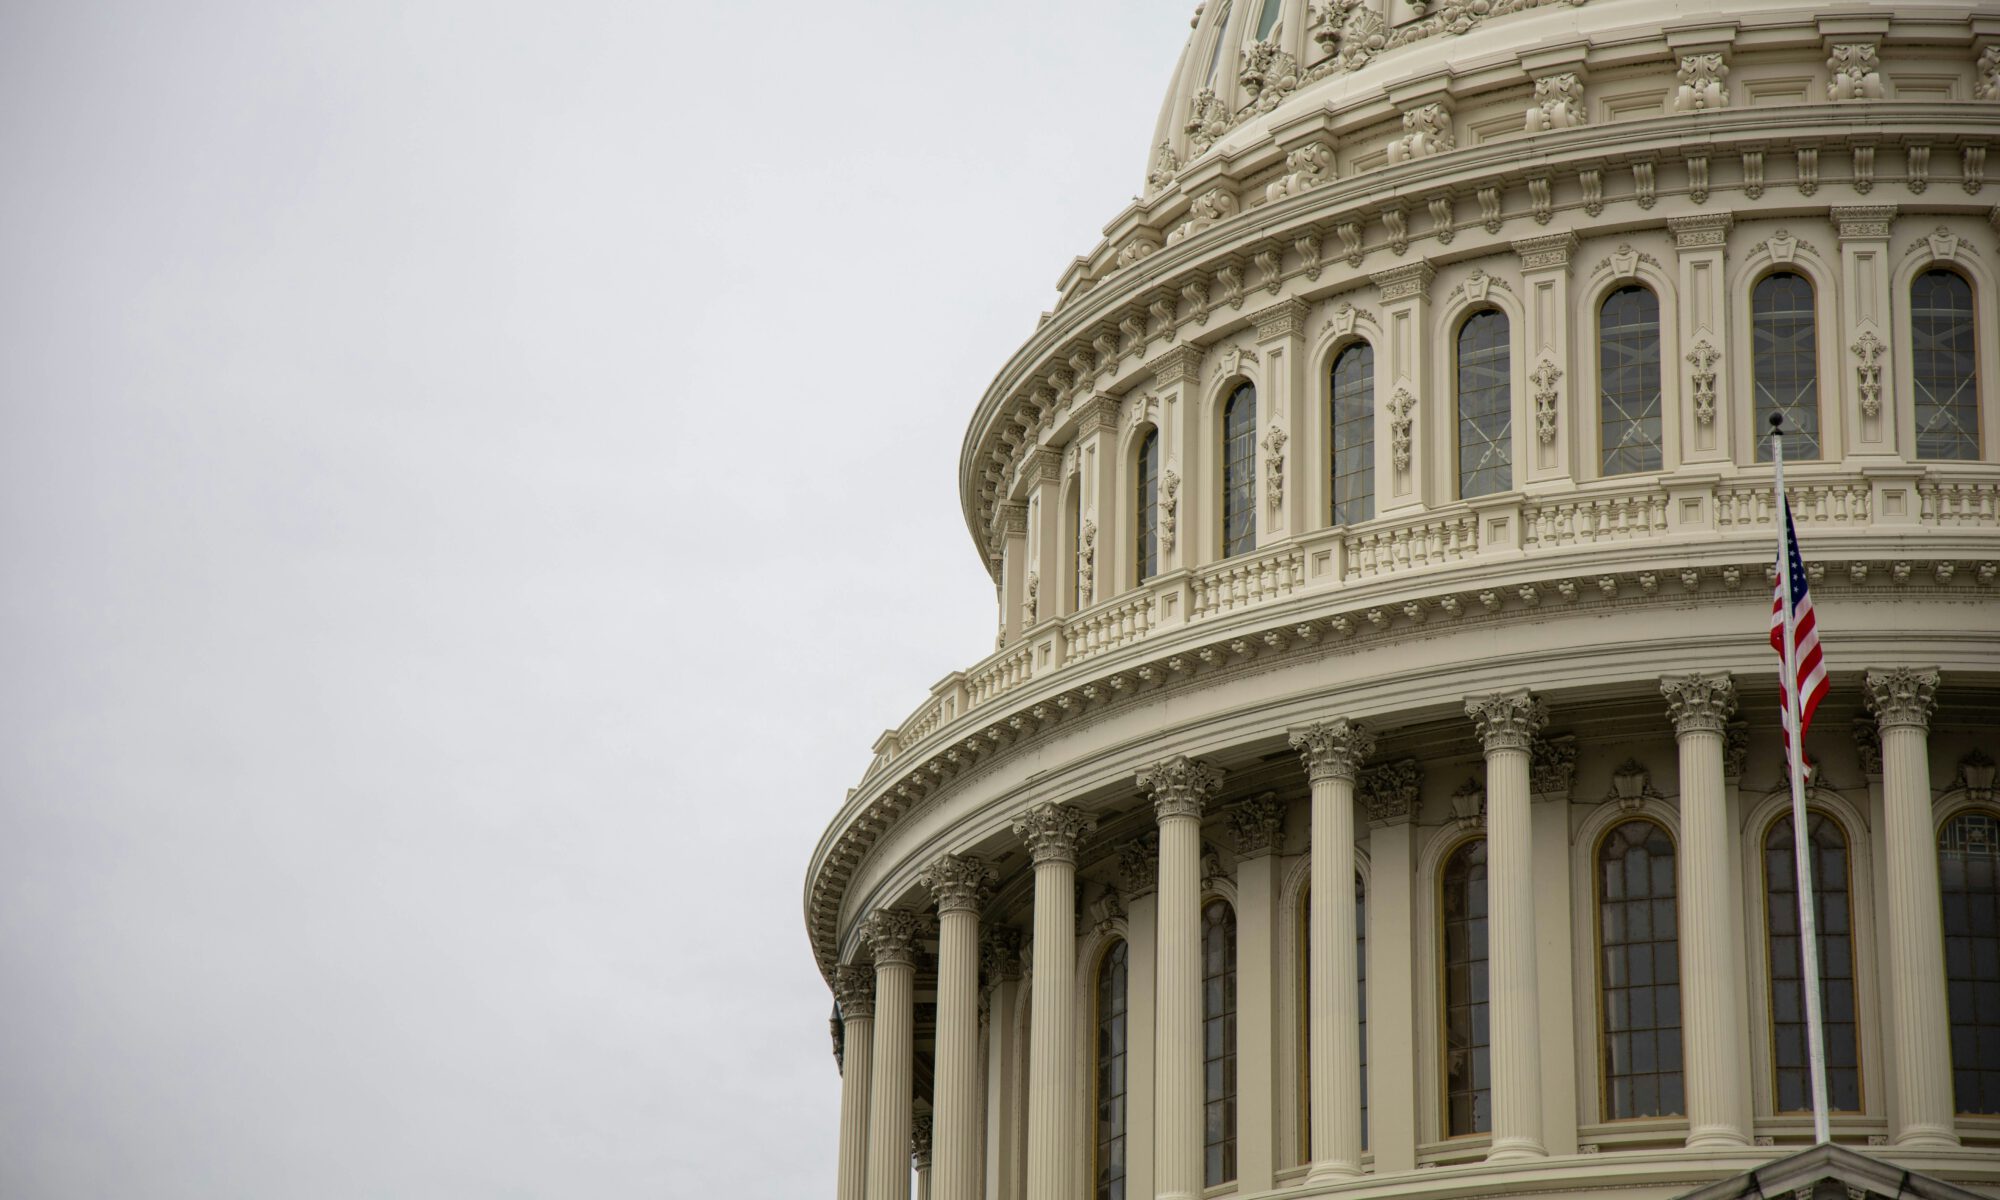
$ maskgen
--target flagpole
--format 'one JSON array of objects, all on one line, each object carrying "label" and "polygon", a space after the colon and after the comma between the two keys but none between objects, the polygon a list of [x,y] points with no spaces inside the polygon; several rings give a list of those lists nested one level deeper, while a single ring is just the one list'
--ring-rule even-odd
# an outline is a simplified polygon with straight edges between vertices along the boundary
[{"label": "flagpole", "polygon": [[1789,728],[1788,757],[1800,937],[1815,1145],[1830,1142],[1830,1129],[1816,921],[1807,824],[1802,735],[1802,698],[1797,671],[1791,564],[1791,522],[1783,481],[1782,411],[1774,411],[1770,418],[1774,471],[1774,500],[1782,605],[1781,615],[1784,722]]}]

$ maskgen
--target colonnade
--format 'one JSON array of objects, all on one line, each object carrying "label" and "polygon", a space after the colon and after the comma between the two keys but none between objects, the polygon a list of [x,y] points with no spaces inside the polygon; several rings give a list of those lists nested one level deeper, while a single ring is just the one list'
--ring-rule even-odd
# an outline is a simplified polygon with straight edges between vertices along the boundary
[{"label": "colonnade", "polygon": [[[1696,1148],[1748,1147],[1752,1141],[1745,984],[1734,939],[1732,842],[1725,784],[1726,724],[1737,703],[1731,678],[1715,673],[1664,676],[1659,683],[1677,739],[1680,784],[1677,871],[1687,1144]],[[1893,1043],[1894,1143],[1928,1147],[1957,1145],[1926,738],[1939,678],[1935,670],[1898,668],[1866,673],[1866,700],[1881,736],[1888,921],[1884,1027]],[[1542,1043],[1570,1032],[1549,1027],[1539,988],[1531,747],[1547,718],[1543,700],[1523,690],[1470,697],[1464,706],[1485,753],[1492,1122],[1488,1162],[1530,1161],[1547,1156]],[[1309,1048],[1311,1183],[1353,1177],[1363,1171],[1356,908],[1354,886],[1356,787],[1376,736],[1358,722],[1336,717],[1291,731],[1312,789]],[[1152,1119],[1129,1143],[1146,1151],[1155,1200],[1194,1200],[1202,1195],[1201,821],[1223,778],[1214,766],[1175,755],[1138,775],[1158,822],[1154,954],[1150,993],[1153,1058],[1149,1095],[1132,1106]],[[1026,1104],[1026,1200],[1077,1200],[1090,1114],[1078,1113],[1077,978],[1077,853],[1096,820],[1066,803],[1043,802],[1012,822],[1034,865],[1034,911]],[[913,978],[917,941],[931,928],[930,913],[891,908],[870,914],[859,928],[874,965],[843,965],[836,976],[845,1047],[837,1197],[841,1200],[908,1200],[912,1148]],[[927,1144],[929,1200],[981,1200],[1009,1148],[985,1144],[997,1127],[986,1111],[1013,1083],[981,1077],[978,1062],[981,946],[1019,946],[1014,930],[980,932],[979,907],[993,869],[973,856],[945,854],[920,876],[937,912],[938,976],[935,1070]],[[1407,1030],[1407,1015],[1383,1013],[1383,1024]],[[988,954],[996,986],[1013,978]],[[1403,819],[1413,815],[1414,786],[1405,789]],[[1407,965],[1408,945],[1387,950]]]}]

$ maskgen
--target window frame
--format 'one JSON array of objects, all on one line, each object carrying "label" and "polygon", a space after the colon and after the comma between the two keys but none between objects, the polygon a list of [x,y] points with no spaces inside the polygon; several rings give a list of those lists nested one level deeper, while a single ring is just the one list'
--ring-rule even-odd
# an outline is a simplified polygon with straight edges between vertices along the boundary
[{"label": "window frame", "polygon": [[[1595,479],[1622,480],[1667,471],[1673,462],[1670,452],[1674,422],[1671,391],[1665,359],[1671,331],[1669,317],[1658,287],[1651,281],[1634,275],[1613,279],[1596,292],[1591,308],[1594,333],[1591,380],[1593,447],[1591,466]],[[1606,361],[1605,311],[1614,298],[1631,291],[1645,292],[1653,304],[1653,384],[1658,436],[1653,445],[1658,461],[1654,465],[1613,472],[1607,469],[1607,424],[1604,410],[1608,397]]]},{"label": "window frame", "polygon": [[[1324,517],[1329,528],[1343,528],[1373,520],[1377,514],[1378,484],[1376,427],[1378,423],[1376,352],[1372,342],[1364,336],[1353,336],[1336,343],[1325,360],[1326,463],[1328,494]],[[1339,408],[1341,397],[1338,379],[1342,362],[1352,353],[1366,354],[1365,369],[1359,373],[1366,386],[1366,417],[1356,419],[1355,424],[1366,423],[1367,435],[1366,473],[1367,489],[1357,500],[1366,503],[1368,513],[1352,520],[1343,520],[1341,512],[1339,458],[1341,450]],[[1348,477],[1362,473],[1358,469]]]},{"label": "window frame", "polygon": [[[1449,994],[1449,966],[1446,933],[1445,885],[1452,860],[1469,846],[1489,842],[1483,831],[1455,838],[1437,858],[1432,890],[1435,908],[1430,922],[1435,943],[1433,992],[1437,1009],[1437,1020],[1434,1044],[1438,1058],[1436,1066],[1438,1140],[1443,1143],[1491,1137],[1490,1120],[1491,1090],[1488,1086],[1489,1129],[1452,1132],[1450,1116]],[[1491,1032],[1490,1011],[1492,996],[1489,970],[1485,1003],[1489,1010],[1488,1048],[1490,1073]],[[1491,962],[1490,925],[1487,963]],[[1490,878],[1487,917],[1490,923]]]},{"label": "window frame", "polygon": [[[1942,869],[1943,837],[1952,824],[1966,816],[1981,816],[2000,822],[2000,804],[1972,800],[1961,790],[1955,799],[1948,794],[1938,805],[1941,815],[1935,823],[1934,841],[1939,857],[1941,909],[1944,892]],[[1956,1084],[1957,1068],[1956,1052],[1953,1048],[1951,1058],[1953,1078],[1953,1100],[1955,1117],[1960,1120],[1974,1122],[1991,1122],[2000,1115],[2000,1109],[1984,1112],[1959,1108]],[[1948,945],[1945,965],[1947,990],[1947,1031],[1953,1026],[1949,991],[1951,976]]]},{"label": "window frame", "polygon": [[[1255,382],[1245,377],[1237,377],[1226,385],[1218,406],[1215,440],[1217,471],[1217,561],[1254,554],[1258,548],[1258,396]],[[1242,491],[1243,501],[1247,508],[1247,541],[1233,549],[1230,534],[1230,521],[1237,511],[1230,503],[1237,481],[1231,474],[1232,463],[1242,462],[1247,473]],[[1249,408],[1247,452],[1240,460],[1231,456],[1231,419],[1237,403],[1247,394]]]},{"label": "window frame", "polygon": [[1125,950],[1124,973],[1124,1009],[1119,1015],[1124,1020],[1125,1038],[1125,1085],[1120,1094],[1124,1101],[1117,1139],[1123,1142],[1128,1153],[1125,1172],[1118,1178],[1120,1183],[1129,1183],[1131,1067],[1133,1055],[1130,1040],[1131,1014],[1130,989],[1131,957],[1130,940],[1122,931],[1107,936],[1093,955],[1089,986],[1091,999],[1089,1031],[1092,1041],[1088,1090],[1089,1104],[1085,1114],[1090,1129],[1088,1186],[1092,1200],[1101,1200],[1100,1180],[1105,1142],[1100,1135],[1098,1110],[1103,1100],[1101,1080],[1103,1055],[1099,1045],[1104,1015],[1103,975],[1113,956],[1121,948]]},{"label": "window frame", "polygon": [[[1899,422],[1908,424],[1908,456],[1911,462],[1947,464],[1985,462],[1987,406],[1982,392],[1986,384],[1987,365],[1979,317],[1981,309],[1979,284],[1970,271],[1956,261],[1931,259],[1916,265],[1901,287],[1902,344],[1909,349],[1901,357],[1908,360],[1897,372],[1899,378],[1907,377],[1910,400],[1907,416],[1898,412]],[[1967,289],[1969,309],[1968,324],[1972,370],[1969,385],[1973,407],[1971,430],[1973,444],[1971,456],[1960,458],[1932,458],[1921,455],[1921,430],[1917,420],[1918,392],[1915,288],[1926,276],[1936,273],[1954,276]],[[1894,390],[1885,378],[1883,385],[1885,407],[1891,406]]]},{"label": "window frame", "polygon": [[[1603,1046],[1608,1035],[1604,959],[1603,900],[1599,870],[1605,845],[1613,835],[1633,824],[1649,824],[1665,837],[1674,850],[1673,901],[1676,917],[1674,949],[1676,972],[1675,986],[1677,993],[1685,982],[1680,976],[1679,846],[1675,830],[1657,815],[1644,811],[1620,814],[1594,833],[1588,844],[1589,890],[1586,899],[1591,915],[1592,986],[1596,1019],[1590,1035],[1596,1070],[1598,1123],[1623,1127],[1637,1123],[1682,1122],[1689,1120],[1686,1111],[1621,1117],[1612,1115],[1609,1062]],[[1683,999],[1676,1028],[1682,1033],[1678,1074],[1682,1081],[1682,1108],[1686,1109],[1685,1003]]]},{"label": "window frame", "polygon": [[[1820,802],[1820,795],[1808,794],[1808,825],[1815,816],[1831,821],[1845,841],[1848,912],[1848,947],[1850,978],[1854,981],[1856,1108],[1833,1108],[1834,1098],[1829,1094],[1829,1116],[1834,1119],[1865,1117],[1871,1111],[1867,1071],[1875,1048],[1869,1035],[1871,1015],[1865,1005],[1866,991],[1861,982],[1872,965],[1863,951],[1862,917],[1871,898],[1862,893],[1861,882],[1869,865],[1857,852],[1856,819]],[[1779,826],[1790,821],[1792,814],[1788,801],[1754,827],[1759,834],[1749,848],[1754,857],[1756,887],[1745,887],[1745,900],[1756,911],[1760,953],[1755,967],[1762,982],[1763,1019],[1752,1033],[1763,1038],[1764,1075],[1756,1100],[1765,1115],[1781,1120],[1809,1116],[1811,1109],[1780,1109],[1777,1051],[1777,1023],[1769,914],[1769,838]],[[1815,899],[1826,894],[1816,887]]]},{"label": "window frame", "polygon": [[[1448,348],[1450,479],[1450,499],[1455,502],[1471,502],[1514,490],[1520,485],[1517,476],[1521,464],[1514,450],[1518,432],[1515,407],[1519,391],[1515,374],[1519,365],[1514,340],[1515,315],[1489,298],[1456,314],[1449,326]],[[1504,354],[1504,364],[1497,373],[1503,381],[1505,403],[1494,411],[1505,413],[1506,481],[1502,486],[1468,496],[1464,459],[1466,418],[1464,414],[1465,386],[1465,335],[1475,320],[1488,315],[1496,316],[1504,323],[1498,347]],[[1496,436],[1486,444],[1501,445],[1501,439]]]},{"label": "window frame", "polygon": [[[1837,419],[1844,394],[1837,361],[1829,371],[1828,342],[1822,335],[1827,328],[1840,329],[1837,313],[1830,324],[1825,309],[1831,287],[1814,265],[1796,257],[1786,262],[1765,262],[1749,275],[1740,293],[1742,345],[1742,367],[1738,375],[1745,401],[1741,406],[1749,437],[1746,465],[1756,466],[1768,463],[1768,413],[1759,407],[1756,298],[1758,289],[1775,276],[1788,275],[1801,279],[1810,290],[1814,345],[1809,359],[1814,369],[1814,401],[1817,445],[1815,456],[1809,459],[1797,455],[1797,430],[1787,430],[1786,461],[1820,463],[1836,461],[1843,455]],[[1834,387],[1831,407],[1827,395],[1829,379]]]}]

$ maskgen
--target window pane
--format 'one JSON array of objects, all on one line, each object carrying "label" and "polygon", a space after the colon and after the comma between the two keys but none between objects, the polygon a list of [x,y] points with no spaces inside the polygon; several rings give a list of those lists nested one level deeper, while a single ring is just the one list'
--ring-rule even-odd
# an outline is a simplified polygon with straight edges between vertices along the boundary
[{"label": "window pane", "polygon": [[[1814,865],[1814,912],[1818,927],[1822,1008],[1828,1059],[1828,1103],[1834,1111],[1860,1110],[1860,1074],[1853,999],[1853,943],[1842,919],[1840,932],[1830,932],[1829,917],[1848,908],[1846,855],[1848,843],[1840,825],[1820,813],[1809,813],[1807,828]],[[1798,895],[1792,863],[1795,850],[1789,814],[1773,825],[1765,840],[1768,947],[1778,1112],[1810,1110],[1810,1082],[1806,1056],[1805,989],[1795,981],[1803,979],[1801,939],[1798,935]]]},{"label": "window pane", "polygon": [[1911,287],[1911,330],[1917,458],[1922,459],[1977,459],[1979,451],[1973,300],[1969,283],[1953,271],[1929,270],[1916,279]]},{"label": "window pane", "polygon": [[1223,900],[1212,900],[1204,906],[1202,914],[1202,951],[1204,966],[1204,1045],[1206,1186],[1215,1186],[1236,1178],[1235,1078],[1236,1037],[1235,1016],[1236,923],[1232,908]]},{"label": "window pane", "polygon": [[1256,512],[1256,394],[1253,386],[1247,383],[1238,387],[1228,402],[1224,413],[1224,434],[1223,555],[1227,557],[1253,550],[1256,544],[1255,516]]},{"label": "window pane", "polygon": [[1215,80],[1217,69],[1221,61],[1224,45],[1224,37],[1230,14],[1230,6],[1225,3],[1218,14],[1213,33],[1214,42],[1207,74],[1207,81],[1211,86]]},{"label": "window pane", "polygon": [[1341,352],[1332,369],[1331,397],[1333,524],[1344,525],[1369,520],[1373,515],[1374,418],[1373,403],[1374,364],[1372,346],[1361,342]]},{"label": "window pane", "polygon": [[1486,843],[1477,839],[1457,848],[1446,862],[1442,877],[1442,915],[1446,978],[1457,975],[1465,982],[1461,990],[1446,989],[1444,1062],[1448,1137],[1490,1131],[1490,1080],[1488,1072],[1489,1026],[1486,1009],[1490,1000],[1485,969]]},{"label": "window pane", "polygon": [[1754,419],[1758,461],[1770,461],[1768,418],[1773,411],[1784,412],[1787,459],[1817,459],[1821,456],[1817,398],[1816,334],[1812,285],[1803,277],[1786,271],[1765,276],[1752,291],[1752,315]]},{"label": "window pane", "polygon": [[1159,439],[1157,429],[1145,434],[1137,458],[1136,508],[1137,522],[1137,539],[1136,554],[1137,578],[1142,582],[1158,573],[1158,539],[1157,535],[1159,468]]},{"label": "window pane", "polygon": [[1511,391],[1507,317],[1498,311],[1489,310],[1474,314],[1461,325],[1457,341],[1457,376],[1459,497],[1470,498],[1506,490],[1511,486]]},{"label": "window pane", "polygon": [[1612,829],[1601,842],[1598,855],[1600,956],[1605,968],[1599,978],[1605,1118],[1610,1120],[1678,1114],[1681,1076],[1676,924],[1671,915],[1676,898],[1673,844],[1663,829],[1649,820],[1631,820]]},{"label": "window pane", "polygon": [[1957,915],[1946,931],[1947,977],[1956,1107],[1962,1113],[2000,1114],[2000,821],[1988,813],[1967,812],[1956,817],[1941,831],[1939,849],[1940,887],[1947,911]]},{"label": "window pane", "polygon": [[1097,1200],[1121,1200],[1125,1195],[1125,1139],[1127,986],[1129,947],[1122,939],[1111,946],[1100,961],[1096,985],[1097,1044],[1095,1113],[1097,1121],[1094,1194]]},{"label": "window pane", "polygon": [[1657,299],[1649,289],[1634,286],[1619,289],[1607,297],[1599,312],[1601,469],[1604,475],[1662,469],[1662,438],[1659,313]]},{"label": "window pane", "polygon": [[1268,38],[1275,27],[1281,14],[1283,0],[1264,0],[1264,5],[1259,20],[1256,36],[1260,41]]}]

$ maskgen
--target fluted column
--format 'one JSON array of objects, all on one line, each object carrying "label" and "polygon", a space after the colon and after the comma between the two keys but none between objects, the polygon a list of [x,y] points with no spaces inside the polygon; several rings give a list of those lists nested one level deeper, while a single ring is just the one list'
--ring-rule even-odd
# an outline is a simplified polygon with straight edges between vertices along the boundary
[{"label": "fluted column", "polygon": [[1741,1015],[1746,1011],[1740,967],[1734,952],[1729,822],[1724,785],[1724,740],[1726,724],[1736,705],[1733,682],[1727,674],[1667,676],[1660,681],[1678,741],[1681,827],[1677,858],[1684,1071],[1690,1148],[1749,1145],[1749,1092]]},{"label": "fluted column", "polygon": [[1075,1120],[1072,1101],[1076,1052],[1073,1004],[1075,988],[1075,861],[1079,841],[1095,827],[1095,820],[1068,806],[1050,802],[1030,810],[1013,824],[1014,833],[1027,845],[1035,868],[1033,967],[1031,988],[1027,1200],[1072,1200],[1077,1180],[1077,1145],[1083,1134]]},{"label": "fluted column", "polygon": [[864,1200],[874,1021],[874,968],[862,964],[844,964],[836,970],[835,989],[842,1016],[843,1069],[836,1200]]},{"label": "fluted column", "polygon": [[1155,1194],[1158,1200],[1190,1200],[1203,1194],[1203,1069],[1200,920],[1200,827],[1205,804],[1220,790],[1221,772],[1178,755],[1139,774],[1139,786],[1152,794],[1159,831],[1157,988],[1155,1004]]},{"label": "fluted column", "polygon": [[1926,737],[1940,675],[1935,669],[1897,668],[1866,673],[1867,702],[1878,721],[1882,750],[1884,847],[1889,931],[1882,940],[1887,950],[1898,1123],[1893,1142],[1900,1146],[1957,1146],[1935,834]]},{"label": "fluted column", "polygon": [[1354,875],[1354,789],[1361,762],[1373,752],[1374,736],[1358,724],[1342,719],[1323,722],[1290,733],[1290,744],[1299,751],[1309,774],[1312,807],[1311,850],[1310,1012],[1311,1164],[1308,1183],[1359,1175],[1362,1138],[1360,1117],[1359,1004]]},{"label": "fluted column", "polygon": [[910,1155],[916,1183],[916,1200],[931,1200],[935,1194],[934,1189],[933,1153],[934,1115],[930,1113],[913,1114]]},{"label": "fluted column", "polygon": [[1490,1162],[1544,1157],[1539,1059],[1538,998],[1534,920],[1534,886],[1530,802],[1530,741],[1547,720],[1542,700],[1521,691],[1468,699],[1466,713],[1474,719],[1486,759],[1490,1021],[1493,1114]]},{"label": "fluted column", "polygon": [[1019,1195],[1022,1165],[1019,1149],[1019,1131],[1015,1113],[1017,1078],[1016,1006],[1020,1001],[1022,931],[1001,925],[984,930],[981,945],[981,969],[989,998],[990,1018],[988,1028],[983,1166],[985,1179],[983,1195],[992,1200],[1012,1200]]},{"label": "fluted column", "polygon": [[947,854],[929,866],[919,881],[933,895],[938,909],[939,935],[937,1001],[932,1115],[927,1145],[935,1147],[931,1184],[936,1200],[978,1200],[978,979],[979,925],[977,911],[984,890],[993,873],[991,867],[977,859]]},{"label": "fluted column", "polygon": [[875,963],[876,1027],[869,1110],[866,1200],[908,1200],[914,1054],[913,1025],[913,981],[917,939],[925,925],[919,913],[902,910],[885,910],[872,913],[862,926],[861,935],[871,948]]}]

